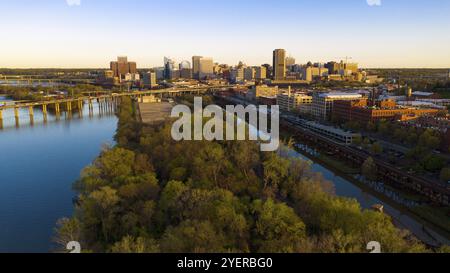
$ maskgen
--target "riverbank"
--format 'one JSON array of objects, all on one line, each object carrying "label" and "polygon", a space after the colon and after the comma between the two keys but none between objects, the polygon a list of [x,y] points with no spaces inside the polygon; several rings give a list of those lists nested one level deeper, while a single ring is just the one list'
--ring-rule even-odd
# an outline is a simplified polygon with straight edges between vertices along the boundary
[{"label": "riverbank", "polygon": [[[395,201],[367,184],[355,179],[355,175],[360,174],[360,170],[356,169],[352,166],[346,165],[344,161],[339,161],[328,155],[324,155],[324,151],[319,152],[312,147],[308,148],[311,152],[307,152],[297,149],[296,150],[309,159],[316,163],[319,163],[338,175],[344,178],[348,181],[357,186],[365,192],[369,193],[377,198],[385,205],[389,205],[396,210],[388,209],[386,212],[397,221],[399,227],[409,229],[420,239],[431,244],[433,240],[444,244],[450,244],[450,228],[449,218],[445,216],[445,210],[437,208],[433,208],[426,206],[409,207]],[[403,194],[401,190],[388,186],[384,187],[393,189],[400,196],[396,199],[401,201],[404,197],[411,201],[420,200],[424,198],[413,193],[409,193]],[[282,129],[281,136],[287,140],[291,139],[295,139],[295,135],[288,132],[288,130]],[[418,223],[414,224],[410,219],[402,219],[404,214]]]}]

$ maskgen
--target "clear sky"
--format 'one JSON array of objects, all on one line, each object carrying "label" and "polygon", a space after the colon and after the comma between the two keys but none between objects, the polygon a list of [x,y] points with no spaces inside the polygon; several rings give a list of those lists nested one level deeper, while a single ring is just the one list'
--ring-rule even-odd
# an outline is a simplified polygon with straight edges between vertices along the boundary
[{"label": "clear sky", "polygon": [[22,68],[27,67],[87,67],[105,67],[118,55],[128,55],[129,59],[137,62],[139,68],[161,66],[165,55],[178,61],[190,59],[192,55],[212,56],[219,63],[236,64],[240,60],[250,65],[270,63],[273,49],[284,48],[300,63],[335,60],[350,56],[363,67],[450,67],[450,0],[0,0],[0,67]]}]

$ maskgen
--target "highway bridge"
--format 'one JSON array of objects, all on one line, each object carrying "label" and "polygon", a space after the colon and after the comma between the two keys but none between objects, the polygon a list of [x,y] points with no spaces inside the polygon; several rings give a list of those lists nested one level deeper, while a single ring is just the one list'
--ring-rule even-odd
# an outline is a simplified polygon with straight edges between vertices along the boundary
[{"label": "highway bridge", "polygon": [[[63,110],[71,114],[73,110],[78,110],[81,114],[84,104],[88,103],[90,113],[93,112],[93,102],[98,102],[99,107],[111,107],[120,103],[120,99],[126,96],[138,99],[142,97],[151,95],[163,97],[171,97],[188,94],[200,95],[211,92],[213,93],[236,87],[232,85],[222,85],[220,86],[205,86],[189,88],[172,88],[157,90],[138,91],[122,93],[115,93],[96,95],[83,96],[75,98],[68,98],[52,100],[28,102],[27,101],[17,102],[9,102],[6,104],[0,104],[0,128],[2,128],[3,120],[3,111],[11,109],[14,111],[14,116],[18,125],[19,117],[19,109],[27,109],[30,117],[30,121],[32,121],[34,116],[34,109],[38,107],[42,109],[42,113],[46,122],[49,107],[53,109],[58,118]],[[94,94],[97,92],[87,92],[87,93]]]}]

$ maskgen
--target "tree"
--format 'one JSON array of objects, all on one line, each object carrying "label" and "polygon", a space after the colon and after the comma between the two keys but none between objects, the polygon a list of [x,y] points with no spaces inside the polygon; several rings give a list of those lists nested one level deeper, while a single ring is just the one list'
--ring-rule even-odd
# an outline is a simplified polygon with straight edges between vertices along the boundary
[{"label": "tree", "polygon": [[374,180],[377,178],[377,167],[372,157],[370,157],[366,159],[361,168],[361,171],[362,173],[367,179]]},{"label": "tree", "polygon": [[379,155],[383,153],[383,149],[382,145],[378,142],[376,143],[374,143],[371,147],[371,152],[376,155]]},{"label": "tree", "polygon": [[131,254],[136,253],[159,253],[159,246],[155,240],[148,238],[141,237],[135,238],[130,236],[126,236],[120,241],[114,244],[111,249],[111,253],[127,253]]},{"label": "tree", "polygon": [[203,148],[198,151],[194,159],[193,174],[194,178],[198,178],[198,180],[207,184],[212,181],[212,185],[208,186],[217,186],[219,183],[219,177],[221,172],[226,166],[227,162],[224,151],[221,145],[214,143],[210,143],[206,142]]},{"label": "tree", "polygon": [[441,181],[446,182],[450,181],[450,167],[446,167],[441,170],[440,177]]},{"label": "tree", "polygon": [[425,130],[420,136],[418,145],[430,150],[434,150],[439,146],[440,142],[440,140],[438,136],[435,136],[433,130],[429,129]]},{"label": "tree", "polygon": [[278,189],[280,182],[284,180],[288,174],[288,170],[290,164],[288,160],[279,157],[274,153],[270,153],[263,163],[264,173],[264,189],[270,188],[274,194]]},{"label": "tree", "polygon": [[427,156],[423,161],[424,166],[425,170],[432,172],[434,172],[441,171],[441,170],[445,165],[445,159],[439,156],[429,155],[431,156]]},{"label": "tree", "polygon": [[353,144],[355,144],[357,146],[361,146],[362,142],[363,142],[362,137],[361,135],[356,135],[358,136],[355,136],[353,140]]},{"label": "tree", "polygon": [[116,227],[115,222],[116,206],[120,200],[116,190],[109,187],[104,187],[99,190],[92,192],[89,196],[81,199],[82,220],[85,231],[91,240],[99,240],[108,242],[113,234]]},{"label": "tree", "polygon": [[115,148],[108,150],[104,151],[99,158],[95,161],[94,165],[98,167],[102,172],[102,176],[110,180],[116,179],[122,177],[126,177],[132,174],[133,170],[133,165],[135,161],[135,156],[134,152],[128,150],[123,148]]},{"label": "tree", "polygon": [[65,253],[67,251],[66,247],[68,243],[74,241],[78,242],[82,242],[81,237],[81,224],[77,218],[67,219],[69,218],[63,218],[57,221],[57,226],[55,232],[56,234],[53,240],[57,245],[57,251]]},{"label": "tree", "polygon": [[249,174],[252,170],[258,166],[259,160],[259,154],[257,145],[253,143],[246,141],[236,141],[232,143],[231,152],[231,157],[235,163],[235,164],[242,172],[247,179],[249,178]]},{"label": "tree", "polygon": [[282,203],[276,204],[271,198],[265,202],[258,200],[253,203],[253,212],[255,215],[254,242],[257,248],[256,251],[263,253],[288,253],[301,252],[306,238],[306,228],[303,222],[295,213],[293,209]]},{"label": "tree", "polygon": [[218,253],[227,252],[225,240],[222,233],[217,232],[209,221],[204,221],[188,220],[175,227],[168,227],[162,238],[160,243],[161,251],[164,253]]}]

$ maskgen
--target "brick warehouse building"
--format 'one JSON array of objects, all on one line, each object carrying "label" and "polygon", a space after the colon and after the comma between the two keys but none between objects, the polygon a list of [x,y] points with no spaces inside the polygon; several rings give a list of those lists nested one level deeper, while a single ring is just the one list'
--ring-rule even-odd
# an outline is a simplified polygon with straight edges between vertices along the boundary
[{"label": "brick warehouse building", "polygon": [[395,101],[389,100],[379,101],[373,106],[369,106],[368,99],[360,99],[362,100],[344,101],[335,101],[332,113],[333,119],[344,122],[351,121],[356,121],[365,124],[369,122],[375,122],[381,120],[399,120],[404,121],[423,116],[435,116],[443,110],[436,109],[426,109],[414,108],[398,107]]}]

